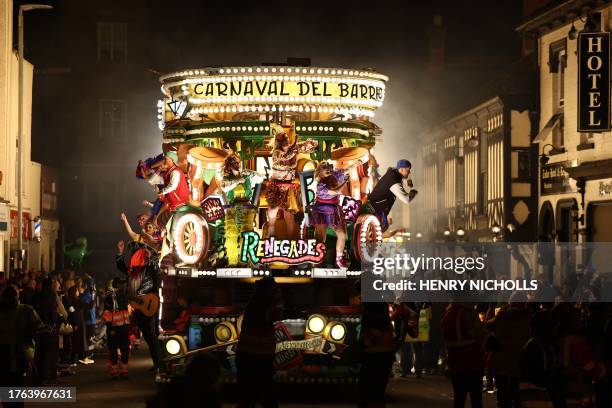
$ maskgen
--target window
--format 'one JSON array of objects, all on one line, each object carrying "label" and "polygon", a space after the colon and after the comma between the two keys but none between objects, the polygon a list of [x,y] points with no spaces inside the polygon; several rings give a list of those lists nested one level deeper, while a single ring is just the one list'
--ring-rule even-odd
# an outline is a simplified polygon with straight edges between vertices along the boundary
[{"label": "window", "polygon": [[103,61],[123,63],[126,62],[127,56],[127,23],[98,23],[98,61]]},{"label": "window", "polygon": [[485,135],[479,138],[479,143],[478,147],[479,151],[478,186],[478,215],[487,215],[488,193],[488,159],[489,161],[488,152],[488,137]]},{"label": "window", "polygon": [[560,115],[558,122],[552,130],[552,144],[555,150],[560,152],[564,150],[564,127],[563,114],[565,94],[565,70],[567,66],[567,46],[566,39],[562,39],[551,44],[549,50],[549,62],[552,84],[552,97],[553,105],[552,107],[553,113],[559,113]]},{"label": "window", "polygon": [[564,119],[562,114],[559,118],[557,125],[553,128],[552,133],[552,144],[555,152],[564,152]]},{"label": "window", "polygon": [[99,138],[121,138],[125,137],[126,131],[126,103],[122,100],[99,100]]}]

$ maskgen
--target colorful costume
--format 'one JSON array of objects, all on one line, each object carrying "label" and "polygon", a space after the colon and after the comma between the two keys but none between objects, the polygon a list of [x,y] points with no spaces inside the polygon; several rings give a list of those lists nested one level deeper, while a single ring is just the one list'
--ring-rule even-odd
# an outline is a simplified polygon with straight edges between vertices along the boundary
[{"label": "colorful costume", "polygon": [[279,207],[285,210],[295,211],[299,210],[299,184],[294,182],[297,164],[298,153],[310,153],[314,152],[317,146],[317,141],[308,140],[297,144],[297,139],[286,152],[277,148],[272,151],[272,173],[266,189],[266,198],[269,208],[274,208]]},{"label": "colorful costume", "polygon": [[329,181],[339,186],[343,181],[346,173],[344,169],[335,169],[330,177],[328,177],[327,183],[322,181],[317,184],[317,189],[315,203],[311,205],[310,222],[310,226],[323,225],[333,228],[345,226],[344,216],[340,206],[339,197],[339,193],[330,189],[334,186],[328,185]]},{"label": "colorful costume", "polygon": [[[107,332],[108,336],[107,340],[109,352],[109,367],[110,373],[112,378],[123,377],[127,377],[128,373],[128,368],[130,340],[129,341],[130,318],[128,308],[128,302],[126,294],[111,288],[107,293],[104,306],[103,319],[107,326]],[[121,354],[121,359],[119,362],[119,351]]]},{"label": "colorful costume", "polygon": [[[164,155],[163,153],[155,157],[146,159],[145,161],[139,160],[136,171],[136,177],[140,179],[145,180],[156,189],[162,189],[164,184],[164,179],[161,171],[157,165],[164,160]],[[153,204],[150,214],[153,217],[158,214],[164,203],[158,198]]]},{"label": "colorful costume", "polygon": [[184,173],[180,168],[174,165],[164,174],[164,188],[159,192],[164,195],[164,201],[167,205],[170,212],[174,212],[179,207],[187,203],[190,198],[190,193],[188,184]]},{"label": "colorful costume", "polygon": [[[246,201],[250,201],[253,195],[255,185],[261,183],[264,178],[257,173],[250,170],[241,170],[238,176],[232,175],[224,176],[221,182],[221,187],[227,198],[229,204],[233,204],[236,195],[235,192],[238,186],[243,186],[244,193],[240,194]],[[240,178],[244,180],[244,182],[239,182]]]}]

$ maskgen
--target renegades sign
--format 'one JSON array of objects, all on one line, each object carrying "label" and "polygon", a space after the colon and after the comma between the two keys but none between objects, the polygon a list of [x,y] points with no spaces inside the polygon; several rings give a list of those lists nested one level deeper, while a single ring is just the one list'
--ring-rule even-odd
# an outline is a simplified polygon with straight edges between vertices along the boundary
[{"label": "renegades sign", "polygon": [[610,131],[610,42],[610,32],[598,32],[596,33],[580,33],[578,37],[578,132],[601,132]]}]

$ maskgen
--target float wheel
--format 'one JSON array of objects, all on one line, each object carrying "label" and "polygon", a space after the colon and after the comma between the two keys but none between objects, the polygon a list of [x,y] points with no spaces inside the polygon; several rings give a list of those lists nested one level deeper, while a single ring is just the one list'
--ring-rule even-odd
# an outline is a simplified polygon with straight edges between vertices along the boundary
[{"label": "float wheel", "polygon": [[382,230],[380,222],[376,216],[371,214],[361,214],[357,219],[354,225],[353,235],[352,240],[354,256],[361,261],[371,261],[378,249],[378,245],[371,245],[382,243]]},{"label": "float wheel", "polygon": [[210,234],[209,227],[205,219],[201,215],[194,213],[174,214],[179,216],[173,222],[171,234],[173,239],[175,251],[180,260],[184,263],[190,265],[196,265],[208,251],[210,243]]}]

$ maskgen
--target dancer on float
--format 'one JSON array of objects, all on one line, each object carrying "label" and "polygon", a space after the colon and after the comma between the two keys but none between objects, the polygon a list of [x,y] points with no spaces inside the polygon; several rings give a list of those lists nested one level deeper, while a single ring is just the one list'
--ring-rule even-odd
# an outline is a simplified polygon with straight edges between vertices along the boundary
[{"label": "dancer on float", "polygon": [[[139,179],[146,180],[149,184],[155,188],[158,193],[161,188],[163,188],[164,183],[163,170],[162,168],[165,160],[164,154],[162,153],[155,157],[144,160],[139,160],[136,171],[136,177]],[[156,224],[157,217],[159,213],[165,211],[163,200],[157,198],[155,202],[144,200],[143,203],[145,206],[150,207],[149,216],[148,220],[149,220]]]},{"label": "dancer on float", "polygon": [[326,162],[321,162],[318,166],[315,172],[315,177],[317,181],[317,188],[315,202],[310,208],[310,225],[315,227],[316,238],[318,242],[325,242],[327,233],[327,228],[332,228],[336,235],[336,264],[340,269],[345,269],[349,266],[345,263],[343,255],[346,241],[346,229],[344,217],[339,201],[340,191],[345,184],[349,179],[348,169],[334,169],[333,164]]},{"label": "dancer on float", "polygon": [[266,196],[268,205],[267,216],[268,224],[267,237],[274,236],[276,232],[275,225],[281,210],[281,216],[286,224],[288,237],[292,238],[296,236],[296,227],[294,213],[299,210],[298,192],[300,184],[294,183],[296,172],[298,153],[313,153],[318,145],[314,140],[307,140],[303,142],[298,142],[299,138],[296,134],[293,142],[281,126],[273,126],[274,146],[272,153],[272,172],[267,185]]},{"label": "dancer on float", "polygon": [[244,198],[250,201],[252,197],[255,185],[256,185],[264,181],[264,177],[254,171],[246,169],[241,169],[241,162],[239,157],[235,154],[231,154],[225,158],[222,168],[222,174],[221,189],[226,195],[228,203],[231,204],[234,202],[234,190],[240,185],[242,185],[244,189]]},{"label": "dancer on float", "polygon": [[[409,178],[411,171],[411,164],[406,158],[398,161],[395,168],[390,167],[382,178],[376,184],[368,198],[368,205],[371,206],[380,219],[383,232],[387,230],[389,226],[388,216],[397,198],[405,204],[409,204],[414,198],[418,192],[411,187],[413,187],[412,182]],[[406,192],[406,187],[412,188]]]},{"label": "dancer on float", "polygon": [[160,168],[164,171],[164,175],[163,179],[164,185],[161,189],[158,196],[160,200],[163,200],[170,212],[174,212],[180,207],[186,204],[190,198],[190,192],[185,173],[178,166],[178,154],[174,151],[169,151],[165,153],[165,159]]}]

